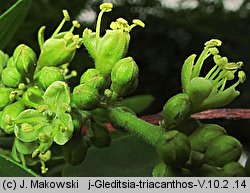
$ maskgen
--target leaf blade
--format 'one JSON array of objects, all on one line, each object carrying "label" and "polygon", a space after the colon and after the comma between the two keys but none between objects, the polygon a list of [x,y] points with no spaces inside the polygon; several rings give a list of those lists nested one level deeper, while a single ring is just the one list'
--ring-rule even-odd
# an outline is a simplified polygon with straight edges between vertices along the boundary
[{"label": "leaf blade", "polygon": [[124,177],[127,176],[151,176],[154,166],[159,163],[159,159],[157,154],[154,148],[143,142],[137,138],[133,135],[123,135],[123,137],[116,138],[112,143],[110,147],[104,149],[92,148],[88,150],[87,156],[83,163],[77,166],[71,166],[67,165],[63,171],[63,176],[105,176],[103,177],[120,176]]},{"label": "leaf blade", "polygon": [[7,157],[1,154],[0,155],[0,177],[26,177],[39,176],[39,175],[35,173],[31,170],[25,167],[20,164],[19,164]]},{"label": "leaf blade", "polygon": [[25,18],[27,14],[31,4],[32,0],[19,0],[11,7],[4,13],[0,16],[0,27],[1,31],[0,36],[0,42],[1,42],[0,46],[0,50],[6,47],[6,46],[15,34],[19,27],[21,25]]}]

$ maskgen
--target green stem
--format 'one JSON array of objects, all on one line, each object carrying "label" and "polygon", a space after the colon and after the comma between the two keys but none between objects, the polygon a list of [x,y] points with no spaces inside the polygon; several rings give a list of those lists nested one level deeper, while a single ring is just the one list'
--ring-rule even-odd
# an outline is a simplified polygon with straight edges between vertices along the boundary
[{"label": "green stem", "polygon": [[66,19],[64,18],[59,25],[55,31],[52,35],[51,38],[55,37],[59,32],[63,26],[66,21]]},{"label": "green stem", "polygon": [[102,16],[104,12],[105,11],[101,11],[98,16],[96,28],[96,50],[97,48],[99,43],[100,35],[101,22]]},{"label": "green stem", "polygon": [[111,122],[115,125],[122,127],[128,131],[135,134],[140,137],[146,142],[153,146],[156,146],[162,137],[165,132],[164,131],[161,127],[153,125],[149,123],[144,121],[133,115],[120,109],[119,107],[114,107],[116,108],[112,108],[108,109],[108,115],[110,119]]},{"label": "green stem", "polygon": [[209,79],[213,72],[216,70],[217,66],[216,64],[207,74],[205,77],[205,79]]}]

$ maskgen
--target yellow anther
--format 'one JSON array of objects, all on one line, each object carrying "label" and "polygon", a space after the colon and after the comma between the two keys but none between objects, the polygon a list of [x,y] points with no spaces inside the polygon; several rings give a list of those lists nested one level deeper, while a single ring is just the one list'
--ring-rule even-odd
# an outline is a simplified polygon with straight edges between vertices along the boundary
[{"label": "yellow anther", "polygon": [[135,24],[138,26],[140,26],[144,28],[145,27],[145,23],[138,19],[135,19],[132,21],[134,25]]},{"label": "yellow anther", "polygon": [[73,26],[77,28],[80,28],[80,24],[77,20],[73,20],[75,21],[72,21]]},{"label": "yellow anther", "polygon": [[39,133],[39,141],[43,143],[48,143],[50,140],[50,138],[47,134],[43,133]]},{"label": "yellow anther", "polygon": [[128,24],[127,20],[126,20],[122,18],[118,18],[117,21],[119,23],[123,25],[127,25]]},{"label": "yellow anther", "polygon": [[113,30],[116,30],[120,28],[117,26],[119,26],[117,22],[113,22],[110,24],[110,28]]},{"label": "yellow anther", "polygon": [[49,161],[51,158],[51,151],[49,150],[44,154],[40,153],[39,156],[40,159],[45,162]]},{"label": "yellow anther", "polygon": [[227,80],[233,80],[235,76],[234,77],[234,72],[232,71],[227,71],[225,75],[225,78],[227,78]]},{"label": "yellow anther", "polygon": [[104,3],[100,5],[100,9],[105,12],[109,12],[112,11],[113,5],[112,3]]},{"label": "yellow anther", "polygon": [[241,61],[240,61],[235,64],[237,64],[239,69],[243,67],[244,63]]},{"label": "yellow anther", "polygon": [[77,75],[77,73],[74,69],[71,73],[72,78],[73,77],[76,77]]},{"label": "yellow anther", "polygon": [[219,50],[215,47],[211,48],[209,48],[209,52],[213,55],[218,55],[219,54]]},{"label": "yellow anther", "polygon": [[6,114],[4,118],[4,120],[7,125],[11,125],[12,121],[10,115],[8,114]]},{"label": "yellow anther", "polygon": [[246,75],[244,71],[239,71],[238,74],[238,76],[240,83],[244,83],[246,79]]},{"label": "yellow anther", "polygon": [[67,10],[63,10],[62,12],[63,12],[64,18],[67,22],[68,20],[69,22],[70,18],[69,14]]},{"label": "yellow anther", "polygon": [[221,46],[222,44],[223,43],[219,40],[217,39],[210,39],[212,40],[208,41],[204,44],[206,46],[204,47],[210,48],[218,46]]},{"label": "yellow anther", "polygon": [[28,123],[22,123],[21,128],[22,131],[26,133],[34,131],[34,129],[32,125]]}]

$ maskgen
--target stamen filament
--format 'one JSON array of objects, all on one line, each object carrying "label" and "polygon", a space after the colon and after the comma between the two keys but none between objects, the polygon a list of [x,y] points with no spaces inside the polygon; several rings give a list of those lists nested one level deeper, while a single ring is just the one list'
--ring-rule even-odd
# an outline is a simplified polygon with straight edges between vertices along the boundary
[{"label": "stamen filament", "polygon": [[213,80],[221,70],[221,67],[217,68],[217,69],[212,75],[209,79],[209,80]]},{"label": "stamen filament", "polygon": [[69,14],[68,14],[67,10],[63,10],[64,19],[63,17],[63,19],[55,31],[52,35],[51,38],[52,38],[57,35],[63,26],[65,22],[70,20]]},{"label": "stamen filament", "polygon": [[100,36],[101,21],[104,11],[105,12],[103,9],[99,14],[98,16],[96,28],[96,49],[98,47]]},{"label": "stamen filament", "polygon": [[224,71],[221,71],[217,78],[213,81],[212,86],[216,85],[225,75],[227,71],[226,70],[222,70]]},{"label": "stamen filament", "polygon": [[219,91],[220,92],[222,92],[224,90],[227,80],[227,76],[223,81],[223,83]]},{"label": "stamen filament", "polygon": [[209,79],[209,78],[212,74],[217,68],[219,66],[215,65],[207,74],[205,77],[205,79]]},{"label": "stamen filament", "polygon": [[51,38],[55,37],[59,32],[62,28],[64,24],[66,21],[66,19],[64,18],[59,25],[52,35]]}]

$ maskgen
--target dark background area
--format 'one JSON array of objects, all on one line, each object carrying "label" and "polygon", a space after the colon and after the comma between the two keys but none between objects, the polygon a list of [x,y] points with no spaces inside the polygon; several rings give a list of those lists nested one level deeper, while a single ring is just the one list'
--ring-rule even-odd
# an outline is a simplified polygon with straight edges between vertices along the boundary
[{"label": "dark background area", "polygon": [[[145,29],[137,28],[131,32],[131,41],[128,55],[133,57],[139,66],[140,70],[140,76],[138,89],[133,95],[149,94],[153,95],[156,99],[152,106],[145,111],[144,114],[152,114],[160,111],[167,100],[172,96],[181,91],[180,74],[181,67],[186,57],[193,53],[199,54],[202,51],[204,42],[213,38],[218,38],[224,43],[220,49],[222,54],[227,56],[232,61],[243,61],[245,65],[244,70],[248,77],[250,68],[250,57],[249,53],[250,39],[250,0],[244,0],[239,9],[233,11],[228,10],[224,7],[223,0],[199,0],[195,1],[197,6],[189,7],[195,0],[182,0],[176,8],[165,7],[157,0],[117,0],[113,1],[114,5],[113,11],[104,15],[102,23],[102,32],[109,27],[110,22],[119,17],[123,17],[130,22],[135,18],[139,18],[144,21],[146,25]],[[45,35],[49,38],[62,18],[61,9],[67,9],[72,18],[80,18],[82,27],[77,31],[80,35],[85,27],[95,30],[95,20],[88,16],[94,16],[99,10],[99,5],[104,1],[96,0],[34,0],[28,15],[26,19],[12,41],[5,50],[8,54],[12,54],[13,50],[18,44],[23,43],[31,47],[38,53],[37,32],[42,25],[46,25]],[[228,128],[229,133],[235,135],[245,141],[250,139],[250,121],[233,121],[217,120],[217,122]],[[80,74],[94,64],[84,48],[81,47],[71,65],[71,69],[76,69],[79,73],[78,77],[73,79],[69,84],[73,86],[78,83]],[[227,107],[242,108],[250,108],[249,98],[250,96],[250,79],[248,78],[246,82],[237,88],[242,93],[237,99]],[[13,0],[0,0],[0,13],[2,13],[16,1]],[[70,23],[63,28],[66,30],[70,28]]]}]

